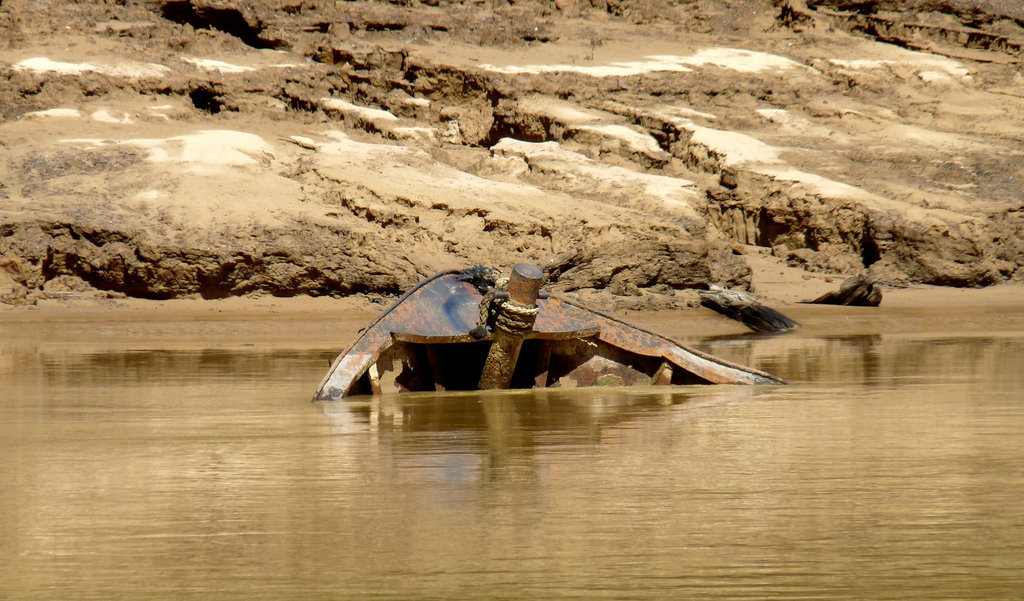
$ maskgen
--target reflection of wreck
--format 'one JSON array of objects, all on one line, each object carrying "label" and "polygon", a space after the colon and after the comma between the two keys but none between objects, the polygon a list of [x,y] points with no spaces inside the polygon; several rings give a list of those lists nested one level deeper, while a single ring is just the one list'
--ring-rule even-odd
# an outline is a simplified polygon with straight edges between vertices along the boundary
[{"label": "reflection of wreck", "polygon": [[494,277],[493,270],[446,271],[424,280],[373,321],[335,361],[316,394],[315,400],[334,400],[348,396],[392,392],[522,388],[575,387],[610,385],[752,384],[778,384],[782,381],[762,371],[736,365],[684,346],[671,339],[631,325],[611,315],[585,307],[570,298],[540,293],[541,271],[533,265],[518,264],[506,286]]},{"label": "reflection of wreck", "polygon": [[318,404],[333,433],[368,437],[376,453],[392,453],[388,465],[399,466],[412,478],[442,478],[447,482],[464,482],[514,480],[519,484],[543,477],[545,458],[554,449],[599,444],[617,435],[646,430],[640,424],[653,417],[656,423],[686,424],[699,412],[733,402],[747,401],[770,391],[760,387],[635,387],[453,392],[448,394],[416,393],[364,397],[341,403]]},{"label": "reflection of wreck", "polygon": [[[417,393],[360,397],[344,403],[324,403],[319,405],[321,412],[328,417],[334,430],[345,433],[380,433],[386,431],[452,435],[434,439],[440,447],[456,444],[502,445],[510,438],[541,433],[548,444],[599,440],[601,432],[647,416],[670,412],[678,419],[689,419],[694,410],[740,401],[747,401],[770,391],[753,387],[731,387],[640,387],[556,389],[499,391],[468,391],[445,394]],[[417,445],[423,439],[408,439]]]}]

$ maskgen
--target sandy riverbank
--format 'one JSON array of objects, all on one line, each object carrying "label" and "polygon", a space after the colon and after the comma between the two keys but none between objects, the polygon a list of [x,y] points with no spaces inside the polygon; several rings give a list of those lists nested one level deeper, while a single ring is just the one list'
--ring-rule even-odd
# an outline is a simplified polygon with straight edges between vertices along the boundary
[{"label": "sandy riverbank", "polygon": [[[8,1],[0,6],[0,189],[0,304],[30,304],[94,292],[140,298],[350,296],[392,297],[439,269],[476,263],[504,268],[523,259],[545,267],[554,291],[578,292],[619,310],[670,310],[693,306],[694,291],[712,285],[759,289],[759,254],[800,269],[812,281],[865,273],[887,284],[975,287],[1024,280],[1024,217],[1019,194],[1024,152],[1024,83],[1017,66],[1024,32],[1010,3],[990,2],[976,11],[962,2],[912,3],[914,14],[893,15],[885,2],[865,2],[854,14],[841,2],[714,1],[530,2],[523,3],[251,2],[239,7],[207,0],[112,4]],[[866,12],[886,35],[859,26]],[[912,15],[922,27],[904,31]],[[246,300],[228,312],[249,312]]]},{"label": "sandy riverbank", "polygon": [[[62,324],[89,324],[94,335],[105,327],[122,339],[151,336],[161,340],[184,336],[198,344],[257,338],[264,341],[306,339],[315,346],[345,346],[357,330],[387,307],[393,299],[371,301],[364,297],[330,298],[256,296],[216,300],[180,299],[157,301],[138,299],[44,299],[35,306],[0,307],[0,329],[6,328],[9,335],[30,338],[44,329],[47,336],[61,337]],[[801,323],[801,335],[818,336],[892,334],[918,334],[923,336],[992,334],[1024,331],[1024,284],[1007,284],[978,289],[960,289],[926,286],[884,289],[881,307],[841,307],[800,303],[838,286],[839,281],[799,280],[801,272],[791,270],[764,274],[754,280],[754,289],[763,301]],[[682,340],[750,334],[746,327],[703,307],[668,311],[615,311],[628,320]],[[133,332],[125,324],[162,324]],[[947,322],[960,323],[959,332],[948,332]]]}]

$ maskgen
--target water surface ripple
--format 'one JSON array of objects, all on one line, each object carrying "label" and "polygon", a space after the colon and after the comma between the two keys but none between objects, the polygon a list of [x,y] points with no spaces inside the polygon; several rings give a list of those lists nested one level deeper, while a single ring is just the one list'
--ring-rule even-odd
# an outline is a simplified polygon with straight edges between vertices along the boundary
[{"label": "water surface ripple", "polygon": [[414,395],[328,404],[308,402],[334,350],[295,345],[208,347],[193,345],[87,344],[57,339],[0,338],[0,599],[669,599],[1021,599],[1024,574],[1024,334],[1003,335],[739,338],[704,341],[701,348],[791,380],[787,387],[699,387]]}]

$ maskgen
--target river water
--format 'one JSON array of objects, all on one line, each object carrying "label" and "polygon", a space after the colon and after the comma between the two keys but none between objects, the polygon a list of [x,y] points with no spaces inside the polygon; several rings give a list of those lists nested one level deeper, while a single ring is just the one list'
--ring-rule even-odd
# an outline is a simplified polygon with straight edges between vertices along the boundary
[{"label": "river water", "polygon": [[792,382],[784,387],[701,387],[417,395],[329,404],[308,402],[343,340],[334,340],[329,323],[6,323],[0,332],[0,599],[48,599],[995,599],[1024,598],[1024,320],[1019,313],[978,315],[909,332],[893,327],[813,328],[783,337],[686,339],[704,350],[772,372]]}]

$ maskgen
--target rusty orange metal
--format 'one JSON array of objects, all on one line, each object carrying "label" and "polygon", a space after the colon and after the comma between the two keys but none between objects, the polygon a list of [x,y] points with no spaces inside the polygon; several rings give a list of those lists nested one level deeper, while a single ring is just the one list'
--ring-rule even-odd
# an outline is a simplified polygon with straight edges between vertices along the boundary
[{"label": "rusty orange metal", "polygon": [[509,388],[513,378],[522,344],[533,327],[532,320],[543,279],[543,273],[537,266],[526,264],[516,264],[513,269],[507,288],[509,304],[520,309],[523,314],[531,316],[531,319],[515,319],[514,328],[511,321],[496,325],[486,360],[478,384],[481,390]]},{"label": "rusty orange metal", "polygon": [[[468,333],[478,324],[482,294],[471,282],[459,280],[459,270],[443,271],[419,283],[363,329],[347,349],[338,356],[314,396],[315,401],[329,401],[357,395],[396,392],[477,389],[496,333],[477,339]],[[531,329],[522,333],[519,354],[507,368],[511,374],[507,388],[575,387],[609,385],[782,384],[782,380],[762,371],[725,361],[560,295],[549,294],[536,300],[537,313]]]}]

